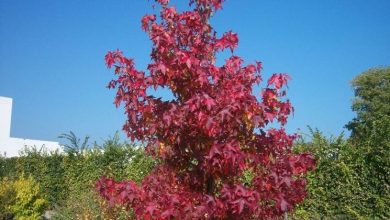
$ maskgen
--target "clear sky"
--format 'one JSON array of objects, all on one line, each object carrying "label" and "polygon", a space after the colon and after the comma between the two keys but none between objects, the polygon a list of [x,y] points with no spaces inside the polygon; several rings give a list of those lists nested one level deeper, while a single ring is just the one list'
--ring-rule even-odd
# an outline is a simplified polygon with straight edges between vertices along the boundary
[{"label": "clear sky", "polygon": [[[139,69],[145,69],[149,61],[150,43],[146,34],[140,30],[140,18],[146,13],[152,12],[151,3],[146,0],[117,0],[113,1],[101,0],[80,1],[72,0],[0,0],[0,96],[12,97],[14,101],[11,134],[16,137],[51,140],[58,140],[57,135],[71,130],[81,137],[88,135],[94,140],[100,141],[120,131],[125,119],[122,108],[116,109],[113,103],[114,92],[106,89],[106,85],[113,75],[105,66],[103,58],[107,51],[119,48],[127,55],[134,58]],[[258,59],[264,63],[264,79],[273,73],[288,72],[294,79],[290,82],[288,94],[295,108],[294,116],[290,118],[287,128],[291,133],[300,129],[305,133],[307,125],[318,128],[326,134],[338,134],[343,131],[343,127],[354,115],[350,108],[353,93],[349,83],[355,76],[371,67],[390,65],[390,0],[302,0],[298,1],[282,0],[227,0],[222,10],[213,18],[212,23],[218,33],[230,30],[238,33],[240,41],[236,54],[242,56],[247,63]],[[184,0],[172,0],[181,9],[185,9],[187,5]]]}]

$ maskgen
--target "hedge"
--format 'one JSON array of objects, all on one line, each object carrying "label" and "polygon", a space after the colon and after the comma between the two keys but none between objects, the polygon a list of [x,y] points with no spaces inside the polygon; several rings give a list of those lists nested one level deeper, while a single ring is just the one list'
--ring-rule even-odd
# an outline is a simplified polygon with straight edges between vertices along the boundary
[{"label": "hedge", "polygon": [[[123,211],[114,209],[105,205],[94,192],[94,182],[103,175],[113,177],[118,180],[127,179],[132,179],[139,182],[154,166],[156,162],[151,158],[145,155],[143,149],[127,143],[120,143],[117,135],[105,141],[102,145],[95,144],[91,147],[83,149],[75,149],[65,153],[53,152],[48,152],[44,149],[32,148],[26,149],[21,153],[20,157],[8,158],[0,157],[0,180],[15,181],[25,176],[33,179],[40,187],[40,192],[46,200],[45,206],[46,210],[54,210],[57,214],[56,219],[79,219],[81,215],[88,213],[95,213],[95,215],[104,215],[106,211],[112,216],[117,216]],[[80,206],[78,210],[76,206]],[[12,213],[16,215],[19,213]]]}]

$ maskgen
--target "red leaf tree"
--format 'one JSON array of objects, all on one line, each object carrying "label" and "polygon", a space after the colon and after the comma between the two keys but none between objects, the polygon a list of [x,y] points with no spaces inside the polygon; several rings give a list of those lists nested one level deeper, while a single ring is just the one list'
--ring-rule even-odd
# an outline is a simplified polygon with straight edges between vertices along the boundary
[{"label": "red leaf tree", "polygon": [[[131,181],[118,182],[104,177],[99,180],[96,187],[100,194],[112,204],[120,204],[134,210],[137,219],[267,219],[281,215],[305,198],[305,181],[302,175],[314,166],[313,157],[308,154],[292,154],[291,147],[296,136],[287,134],[283,128],[292,109],[290,102],[286,100],[284,88],[289,78],[288,74],[274,74],[270,79],[258,98],[253,94],[252,87],[261,82],[260,72],[262,68],[260,62],[245,65],[240,57],[231,55],[222,66],[217,66],[215,62],[217,53],[228,48],[233,52],[238,44],[238,35],[230,31],[218,37],[209,22],[210,17],[221,8],[223,0],[190,0],[191,11],[177,12],[176,7],[169,7],[169,0],[155,0],[161,6],[160,19],[153,15],[147,15],[142,18],[142,29],[147,32],[153,43],[151,55],[152,61],[147,67],[148,73],[136,69],[133,60],[125,57],[119,50],[110,52],[105,56],[107,67],[115,69],[116,79],[109,83],[109,88],[117,88],[115,105],[123,104],[128,118],[123,128],[131,139],[144,141],[148,153],[156,157],[160,162],[153,172],[138,185]],[[148,88],[160,88],[169,88],[175,96],[173,100],[165,101],[148,94]],[[265,129],[268,124],[276,121],[281,124],[280,129]]]}]

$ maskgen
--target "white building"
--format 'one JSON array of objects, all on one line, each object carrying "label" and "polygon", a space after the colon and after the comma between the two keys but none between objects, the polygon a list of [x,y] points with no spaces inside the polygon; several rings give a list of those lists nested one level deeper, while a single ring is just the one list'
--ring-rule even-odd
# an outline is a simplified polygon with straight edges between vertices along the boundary
[{"label": "white building", "polygon": [[11,127],[12,107],[12,98],[2,97],[0,95],[0,154],[7,157],[11,157],[18,156],[20,151],[26,147],[36,147],[38,150],[42,147],[49,151],[60,150],[60,146],[58,142],[45,141],[39,140],[35,140],[19,138],[15,138],[10,136]]}]

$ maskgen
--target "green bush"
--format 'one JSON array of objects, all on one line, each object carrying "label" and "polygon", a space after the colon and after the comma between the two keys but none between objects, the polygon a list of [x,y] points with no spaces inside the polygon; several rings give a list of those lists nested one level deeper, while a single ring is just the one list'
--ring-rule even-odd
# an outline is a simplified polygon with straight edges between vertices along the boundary
[{"label": "green bush", "polygon": [[109,176],[118,180],[129,179],[133,179],[136,181],[140,181],[153,168],[155,163],[153,159],[145,155],[142,148],[135,148],[134,146],[127,143],[120,143],[118,135],[104,142],[102,146],[96,145],[93,147],[83,151],[82,153],[70,154],[64,157],[63,164],[65,171],[64,175],[71,190],[82,191],[91,188],[100,177],[105,176]]},{"label": "green bush", "polygon": [[15,202],[10,207],[15,216],[16,219],[28,219],[35,220],[40,218],[44,212],[47,201],[40,193],[40,187],[38,183],[30,176],[27,178],[21,178],[15,181],[13,185],[15,192]]},{"label": "green bush", "polygon": [[318,219],[322,218],[339,219],[386,219],[390,217],[390,208],[389,210],[390,199],[389,192],[384,182],[380,183],[384,190],[379,192],[375,183],[380,175],[374,174],[381,170],[371,164],[373,160],[367,160],[367,156],[371,154],[360,142],[359,145],[353,144],[342,136],[327,138],[317,130],[311,130],[311,141],[306,141],[302,140],[295,144],[295,150],[300,151],[308,151],[313,153],[317,159],[316,170],[307,175],[308,183],[308,195],[306,199],[302,204],[298,206],[293,216],[297,219]]},{"label": "green bush", "polygon": [[0,219],[12,219],[14,215],[11,209],[12,204],[14,204],[15,196],[15,191],[13,187],[13,182],[8,179],[9,178],[5,178],[0,180]]},{"label": "green bush", "polygon": [[[100,177],[105,176],[113,177],[117,180],[132,179],[139,183],[153,168],[156,162],[150,157],[146,156],[142,148],[137,148],[130,144],[120,142],[118,135],[105,141],[101,146],[96,144],[91,147],[87,145],[86,138],[81,146],[75,134],[66,136],[70,138],[67,152],[65,154],[57,152],[48,152],[44,149],[32,148],[26,149],[22,152],[20,157],[10,158],[0,157],[0,177],[4,179],[4,186],[6,181],[14,182],[24,176],[30,176],[39,187],[38,193],[46,199],[45,205],[48,209],[53,210],[57,219],[83,219],[95,216],[99,216],[104,219],[117,219],[121,218],[126,219],[131,214],[118,207],[111,207],[98,197],[93,189],[96,182]],[[1,212],[4,216],[14,213],[7,208],[12,201],[12,195],[18,193],[16,189],[10,188],[2,187],[1,202]],[[34,192],[38,188],[31,188]],[[20,190],[27,190],[22,188],[17,188]]]},{"label": "green bush", "polygon": [[64,159],[63,164],[65,171],[64,175],[68,185],[68,197],[61,206],[57,208],[55,218],[58,219],[127,219],[132,215],[121,207],[111,207],[97,195],[94,190],[94,186],[97,180],[103,176],[109,176],[118,180],[131,179],[139,182],[144,176],[148,174],[155,165],[155,161],[151,158],[146,156],[142,148],[137,148],[127,143],[120,143],[118,135],[116,135],[104,142],[102,146],[95,145],[91,148],[85,149],[81,151],[71,151]]},{"label": "green bush", "polygon": [[52,219],[62,220],[75,219],[119,219],[132,219],[132,213],[127,211],[122,207],[116,206],[111,207],[93,190],[87,190],[80,192],[80,194],[71,193],[69,197],[63,205],[55,210],[55,214]]},{"label": "green bush", "polygon": [[40,187],[38,183],[30,176],[26,178],[20,177],[19,179],[12,181],[5,178],[0,183],[0,218],[3,219],[29,219],[33,220],[40,219],[45,209],[47,202],[43,195],[40,192]]},{"label": "green bush", "polygon": [[16,167],[17,176],[21,176],[23,174],[27,175],[31,175],[40,185],[43,192],[46,196],[48,200],[49,207],[53,207],[60,201],[66,199],[68,189],[68,185],[64,177],[65,171],[63,165],[63,160],[66,155],[61,155],[58,151],[48,152],[44,148],[38,149],[34,147],[32,148],[26,148],[22,151],[21,156],[17,158]]},{"label": "green bush", "polygon": [[16,165],[18,160],[18,158],[17,157],[9,158],[4,157],[0,155],[0,179],[4,177],[10,178],[12,179],[17,177]]}]

